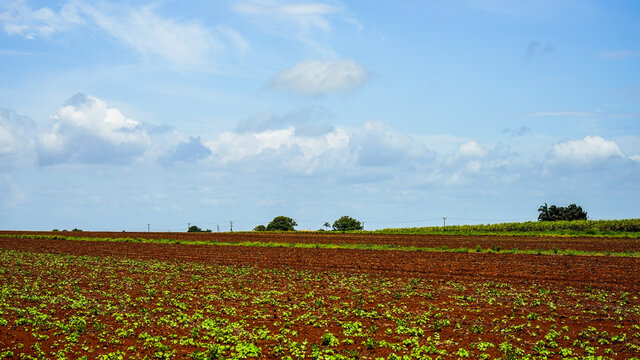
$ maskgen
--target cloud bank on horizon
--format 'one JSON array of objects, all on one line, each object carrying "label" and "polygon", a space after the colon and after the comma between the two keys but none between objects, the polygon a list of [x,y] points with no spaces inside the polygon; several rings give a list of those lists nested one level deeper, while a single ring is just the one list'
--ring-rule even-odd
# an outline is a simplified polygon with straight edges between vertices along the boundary
[{"label": "cloud bank on horizon", "polygon": [[[0,185],[0,229],[84,228],[142,230],[148,222],[157,230],[181,230],[188,221],[210,228],[234,220],[234,228],[247,230],[280,214],[294,217],[303,228],[314,229],[345,214],[364,220],[368,228],[432,225],[445,215],[452,224],[536,219],[538,204],[577,202],[597,218],[640,217],[640,125],[640,75],[637,70],[639,6],[629,0],[622,9],[598,0],[580,4],[548,2],[522,7],[516,1],[502,8],[492,1],[453,4],[446,2],[372,3],[367,6],[336,1],[234,1],[223,4],[96,2],[69,0],[55,6],[45,2],[21,0],[0,4]],[[607,29],[596,40],[587,33],[594,28]],[[587,34],[565,31],[580,26]],[[614,20],[618,28],[605,26]]]}]

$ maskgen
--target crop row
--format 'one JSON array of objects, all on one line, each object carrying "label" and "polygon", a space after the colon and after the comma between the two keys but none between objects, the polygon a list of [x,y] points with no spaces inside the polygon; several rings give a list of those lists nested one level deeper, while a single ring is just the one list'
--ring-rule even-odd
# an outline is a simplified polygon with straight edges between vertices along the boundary
[{"label": "crop row", "polygon": [[138,237],[95,237],[87,236],[83,237],[58,235],[12,234],[0,234],[0,238],[29,239],[42,239],[76,241],[89,241],[135,243],[158,244],[201,245],[226,246],[265,247],[309,248],[322,249],[345,249],[368,250],[395,251],[440,252],[467,253],[493,253],[538,255],[599,256],[640,257],[640,252],[635,250],[615,251],[591,251],[571,249],[561,249],[556,246],[549,248],[540,247],[535,249],[519,249],[515,247],[503,250],[500,246],[482,247],[478,245],[474,248],[439,246],[434,247],[416,246],[406,246],[394,244],[340,243],[307,243],[264,241],[252,241],[232,242],[205,240],[191,240],[148,238]]},{"label": "crop row", "polygon": [[455,225],[443,227],[438,226],[433,227],[400,228],[379,230],[375,233],[394,234],[434,234],[447,233],[464,234],[485,233],[495,234],[516,233],[519,235],[533,235],[540,233],[547,235],[567,235],[586,236],[590,235],[601,236],[615,236],[636,237],[640,237],[640,219],[625,219],[621,220],[587,220],[565,221],[536,221],[492,224],[476,225]]},{"label": "crop row", "polygon": [[193,359],[243,358],[316,359],[353,359],[360,358],[393,359],[497,358],[506,359],[560,358],[579,359],[637,359],[640,354],[640,294],[621,291],[607,291],[587,285],[583,288],[539,286],[534,283],[508,283],[477,281],[456,282],[423,278],[400,279],[365,275],[350,275],[339,271],[317,272],[234,266],[220,266],[186,262],[145,261],[104,257],[45,254],[0,250],[0,357],[75,359],[170,358],[187,356]]}]

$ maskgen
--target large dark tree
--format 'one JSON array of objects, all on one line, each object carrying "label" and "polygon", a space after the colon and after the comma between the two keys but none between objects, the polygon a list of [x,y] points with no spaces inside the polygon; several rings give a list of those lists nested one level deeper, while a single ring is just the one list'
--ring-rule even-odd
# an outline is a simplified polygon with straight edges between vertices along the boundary
[{"label": "large dark tree", "polygon": [[575,204],[571,204],[566,207],[559,207],[555,205],[547,206],[547,202],[544,205],[539,207],[538,212],[539,212],[538,221],[560,221],[587,220],[587,213],[579,206]]},{"label": "large dark tree", "polygon": [[332,226],[333,230],[338,231],[342,231],[361,230],[364,228],[359,221],[355,219],[348,216],[343,216],[335,221]]},{"label": "large dark tree", "polygon": [[295,231],[295,226],[297,226],[296,221],[291,218],[284,216],[277,216],[268,224],[266,230],[271,231]]}]

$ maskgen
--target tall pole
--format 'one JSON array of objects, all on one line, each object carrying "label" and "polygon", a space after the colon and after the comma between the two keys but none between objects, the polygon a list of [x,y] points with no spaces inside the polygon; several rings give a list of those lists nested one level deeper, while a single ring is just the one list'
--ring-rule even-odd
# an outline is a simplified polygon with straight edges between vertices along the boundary
[{"label": "tall pole", "polygon": [[233,221],[230,221],[230,232],[233,232]]},{"label": "tall pole", "polygon": [[150,231],[150,224],[147,224],[148,230],[149,233]]},{"label": "tall pole", "polygon": [[443,217],[443,231],[445,229],[446,225],[446,217]]}]

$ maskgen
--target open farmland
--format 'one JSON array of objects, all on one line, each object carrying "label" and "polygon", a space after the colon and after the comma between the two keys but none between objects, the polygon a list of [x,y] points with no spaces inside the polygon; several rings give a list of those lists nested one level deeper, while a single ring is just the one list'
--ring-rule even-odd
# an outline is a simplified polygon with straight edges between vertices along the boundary
[{"label": "open farmland", "polygon": [[[471,358],[629,359],[640,356],[640,257],[592,255],[609,252],[635,254],[639,249],[638,239],[605,238],[420,236],[296,233],[291,234],[79,233],[2,233],[0,239],[0,357],[58,358],[270,358],[454,359]],[[269,247],[246,245],[255,242],[283,244],[391,245],[385,250],[285,246]],[[512,249],[592,251],[589,256],[504,253]],[[470,249],[458,252],[391,250],[396,247]],[[122,241],[123,236],[133,239],[157,239],[161,242]],[[94,236],[104,241],[87,241]],[[494,249],[483,253],[474,249]]]}]

